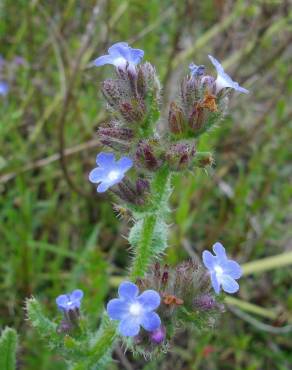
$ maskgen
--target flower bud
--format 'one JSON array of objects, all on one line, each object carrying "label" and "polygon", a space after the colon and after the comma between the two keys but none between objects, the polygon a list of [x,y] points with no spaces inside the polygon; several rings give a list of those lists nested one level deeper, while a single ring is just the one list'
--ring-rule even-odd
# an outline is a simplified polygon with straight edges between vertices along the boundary
[{"label": "flower bud", "polygon": [[121,98],[121,92],[119,91],[119,87],[116,80],[108,79],[104,81],[103,80],[101,90],[107,102],[112,108],[116,108],[118,105]]},{"label": "flower bud", "polygon": [[64,318],[58,326],[57,329],[57,333],[60,334],[66,334],[70,333],[73,329],[74,328],[70,322],[65,319]]},{"label": "flower bud", "polygon": [[162,163],[157,154],[159,148],[157,146],[157,142],[153,141],[152,142],[148,141],[140,141],[137,148],[136,152],[136,156],[137,164],[141,167],[143,167],[149,170],[155,171],[156,170],[160,167]]},{"label": "flower bud", "polygon": [[207,152],[197,152],[193,160],[193,164],[195,167],[204,168],[211,166],[214,164],[214,159],[211,153]]},{"label": "flower bud", "polygon": [[140,95],[144,98],[150,93],[152,93],[153,97],[155,100],[159,100],[161,87],[154,67],[148,62],[147,62],[138,67],[139,68],[137,80],[137,90]]},{"label": "flower bud", "polygon": [[132,130],[128,128],[124,128],[112,126],[104,127],[106,126],[102,127],[99,127],[98,130],[98,135],[101,136],[116,139],[130,141],[134,136],[133,130]]},{"label": "flower bud", "polygon": [[183,133],[184,129],[184,114],[181,108],[174,102],[173,101],[170,105],[169,115],[168,120],[169,128],[172,133],[177,135]]},{"label": "flower bud", "polygon": [[126,202],[132,204],[137,205],[141,205],[145,202],[144,201],[143,197],[139,196],[136,191],[135,187],[128,179],[124,178],[121,182],[117,184],[117,186],[111,189],[113,192],[115,194],[120,198]]},{"label": "flower bud", "polygon": [[126,122],[132,123],[139,122],[144,118],[146,110],[146,108],[143,102],[139,99],[131,99],[131,101],[124,101],[119,104],[119,110]]},{"label": "flower bud", "polygon": [[186,77],[188,78],[184,78],[181,84],[181,100],[183,109],[186,116],[188,117],[193,108],[194,104],[200,99],[201,93],[199,82],[196,78],[190,77]]},{"label": "flower bud", "polygon": [[121,152],[128,152],[130,148],[131,139],[133,139],[134,135],[134,134],[132,130],[127,128],[116,127],[113,125],[111,125],[107,127],[102,127],[98,128],[98,134],[100,141],[102,144]]},{"label": "flower bud", "polygon": [[217,304],[216,300],[209,294],[203,294],[196,298],[195,298],[193,303],[194,307],[195,308],[203,311],[210,310],[216,308]]},{"label": "flower bud", "polygon": [[195,148],[193,144],[185,143],[178,143],[176,144],[172,144],[168,150],[166,154],[166,159],[169,165],[172,170],[177,171],[183,170],[189,167],[195,154]]},{"label": "flower bud", "polygon": [[150,333],[150,338],[151,342],[157,344],[161,344],[164,340],[166,336],[166,328],[164,326],[160,326],[159,328],[155,330]]},{"label": "flower bud", "polygon": [[207,76],[202,77],[201,82],[201,88],[203,88],[203,90],[210,94],[215,94],[216,90],[216,87],[215,78],[211,76],[207,75]]},{"label": "flower bud", "polygon": [[189,118],[189,124],[193,132],[198,132],[202,129],[205,119],[205,115],[204,108],[199,105],[201,104],[197,103],[194,105]]},{"label": "flower bud", "polygon": [[149,191],[150,187],[149,181],[145,179],[139,178],[136,182],[136,190],[138,195],[143,195],[147,192]]}]

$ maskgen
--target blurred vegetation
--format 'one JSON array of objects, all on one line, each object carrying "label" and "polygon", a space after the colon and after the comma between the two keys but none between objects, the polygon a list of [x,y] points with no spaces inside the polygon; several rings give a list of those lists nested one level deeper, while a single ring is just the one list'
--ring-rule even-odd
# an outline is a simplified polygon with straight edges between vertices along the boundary
[{"label": "blurred vegetation", "polygon": [[[167,261],[174,264],[211,246],[214,241],[221,240],[233,257],[242,263],[291,250],[291,204],[291,184],[291,115],[292,76],[291,63],[291,9],[289,1],[175,0],[137,0],[77,1],[1,0],[0,5],[1,54],[9,64],[16,56],[24,57],[24,63],[16,69],[8,69],[6,78],[11,88],[7,97],[0,97],[0,208],[0,272],[0,325],[15,327],[19,334],[18,369],[41,370],[61,370],[66,368],[60,358],[54,357],[25,321],[24,298],[33,295],[39,297],[51,316],[56,315],[55,296],[76,287],[85,290],[84,309],[92,315],[92,322],[95,327],[104,302],[110,293],[112,276],[123,276],[129,263],[127,241],[120,235],[126,235],[129,225],[126,219],[119,221],[113,211],[110,196],[99,196],[87,180],[88,171],[94,166],[96,153],[100,150],[95,134],[98,124],[105,120],[107,114],[99,88],[101,80],[112,73],[112,67],[90,68],[90,61],[102,54],[115,41],[126,41],[145,51],[145,58],[156,66],[164,86],[164,105],[177,93],[178,81],[187,71],[190,61],[208,66],[207,53],[221,59],[230,75],[252,92],[247,96],[234,94],[226,120],[198,144],[200,150],[214,150],[216,164],[209,173],[199,171],[174,181],[175,190],[172,200],[172,224]],[[285,325],[287,317],[292,310],[291,268],[282,268],[242,279],[239,298],[265,308],[271,308],[279,314],[277,320],[265,320],[259,316],[254,324],[237,310],[226,312],[216,331],[207,333],[182,333],[165,360],[148,363],[116,348],[114,369],[288,369],[292,362],[292,332],[270,334],[267,328]],[[269,325],[264,329],[259,325],[259,320]]]}]

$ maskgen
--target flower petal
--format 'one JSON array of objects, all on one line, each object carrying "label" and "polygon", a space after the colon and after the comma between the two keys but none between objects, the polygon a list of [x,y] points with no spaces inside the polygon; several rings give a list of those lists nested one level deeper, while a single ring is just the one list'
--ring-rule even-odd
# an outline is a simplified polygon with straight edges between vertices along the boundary
[{"label": "flower petal", "polygon": [[115,56],[113,57],[122,56],[124,57],[124,51],[128,49],[129,47],[129,45],[125,42],[120,42],[113,44],[108,50],[109,54]]},{"label": "flower petal", "polygon": [[141,322],[141,324],[145,330],[150,331],[151,331],[155,330],[159,328],[161,324],[161,322],[160,318],[158,314],[154,312],[146,312],[143,316]]},{"label": "flower petal", "polygon": [[136,65],[141,61],[144,56],[144,51],[140,49],[136,49],[130,48],[129,53],[128,61]]},{"label": "flower petal", "polygon": [[98,193],[102,193],[108,190],[108,189],[112,184],[108,182],[104,181],[102,183],[98,185],[97,190]]},{"label": "flower petal", "polygon": [[215,67],[218,73],[218,74],[224,72],[225,74],[224,69],[221,64],[217,59],[210,55],[208,55],[209,58],[212,63]]},{"label": "flower petal", "polygon": [[96,163],[100,166],[104,168],[111,167],[115,162],[115,155],[112,153],[108,153],[102,152],[98,154],[96,158]]},{"label": "flower petal", "polygon": [[107,307],[107,312],[110,318],[114,320],[122,320],[128,312],[127,307],[128,309],[128,303],[123,300],[119,299],[112,299],[108,302]]},{"label": "flower petal", "polygon": [[233,81],[231,77],[225,72],[223,67],[219,61],[215,58],[210,55],[208,55],[209,58],[212,63],[215,67],[217,71],[218,77],[217,75],[216,86],[217,94],[221,89],[229,87],[234,89],[237,91],[248,94],[249,92],[248,90],[240,86],[237,82]]},{"label": "flower petal", "polygon": [[223,261],[227,259],[226,252],[225,248],[223,246],[220,242],[216,242],[213,246],[213,248],[212,246],[214,252],[220,261]]},{"label": "flower petal", "polygon": [[98,67],[101,66],[108,64],[112,64],[114,65],[115,58],[113,56],[109,55],[103,55],[105,56],[101,56],[94,60],[94,65]]},{"label": "flower petal", "polygon": [[9,87],[8,83],[7,83],[4,81],[0,81],[0,95],[3,96],[7,95],[7,94],[9,91]]},{"label": "flower petal", "polygon": [[239,85],[238,86],[236,89],[237,91],[247,94],[249,94],[249,90],[248,90],[244,88]]},{"label": "flower petal", "polygon": [[139,320],[135,320],[132,316],[128,316],[130,317],[125,317],[120,323],[118,329],[120,334],[121,334],[124,336],[135,336],[139,333],[140,329],[140,325]]},{"label": "flower petal", "polygon": [[84,294],[82,290],[78,289],[74,290],[70,295],[70,300],[73,301],[80,301],[83,297]]},{"label": "flower petal", "polygon": [[98,168],[94,168],[89,174],[89,181],[93,183],[97,183],[102,181],[106,174],[105,170],[103,168],[97,167]]},{"label": "flower petal", "polygon": [[66,308],[66,306],[69,300],[67,295],[63,294],[64,295],[59,295],[56,299],[56,304],[57,304],[59,308]]},{"label": "flower petal", "polygon": [[119,287],[118,291],[120,298],[127,300],[131,300],[138,296],[139,290],[138,288],[134,283],[125,281],[126,282],[121,283]]},{"label": "flower petal", "polygon": [[241,267],[237,262],[232,260],[229,260],[223,264],[224,273],[230,276],[234,279],[239,279],[242,275],[242,271]]},{"label": "flower petal", "polygon": [[214,268],[215,263],[217,259],[216,257],[212,255],[212,253],[206,250],[204,250],[202,256],[203,262],[205,266],[208,270],[213,270]]},{"label": "flower petal", "polygon": [[119,168],[120,171],[121,169],[124,173],[130,169],[133,165],[133,160],[131,158],[124,156],[126,157],[122,157],[117,163],[117,164]]},{"label": "flower petal", "polygon": [[228,293],[234,293],[238,291],[239,289],[239,285],[233,278],[228,275],[226,275],[224,274],[221,278],[221,282],[223,290]]},{"label": "flower petal", "polygon": [[189,66],[190,72],[191,70],[191,75],[194,77],[202,76],[204,74],[205,70],[205,66],[203,65],[199,65],[199,66],[193,63],[192,62]]},{"label": "flower petal", "polygon": [[159,293],[153,290],[145,290],[137,299],[137,301],[142,305],[144,310],[147,312],[151,311],[157,308],[160,304],[161,299]]},{"label": "flower petal", "polygon": [[213,287],[215,292],[218,294],[219,294],[220,290],[220,285],[216,275],[216,273],[211,273],[211,283]]}]

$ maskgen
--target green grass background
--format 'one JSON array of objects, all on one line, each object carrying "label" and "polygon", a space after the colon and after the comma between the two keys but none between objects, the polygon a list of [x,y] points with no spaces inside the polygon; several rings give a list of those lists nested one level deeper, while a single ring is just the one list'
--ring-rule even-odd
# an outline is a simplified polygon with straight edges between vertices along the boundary
[{"label": "green grass background", "polygon": [[[16,54],[25,58],[25,64],[9,74],[10,92],[0,103],[0,326],[14,326],[19,332],[18,368],[28,370],[61,370],[66,368],[60,358],[51,353],[25,320],[24,299],[32,295],[38,297],[52,318],[56,315],[55,296],[78,286],[85,291],[84,310],[91,316],[92,328],[96,327],[101,310],[115,283],[111,276],[123,276],[129,263],[127,240],[123,238],[130,228],[126,220],[119,221],[113,211],[110,195],[99,196],[87,180],[88,173],[95,163],[95,156],[100,149],[95,132],[99,123],[106,119],[105,107],[99,88],[101,80],[112,74],[112,67],[90,68],[88,63],[106,51],[107,47],[116,41],[128,41],[135,47],[145,49],[145,59],[155,65],[164,87],[164,112],[166,118],[169,99],[177,94],[178,79],[188,71],[188,63],[205,64],[213,72],[206,55],[210,53],[223,61],[227,71],[251,91],[248,96],[236,94],[231,98],[229,112],[222,124],[203,138],[198,145],[199,150],[213,150],[217,164],[207,173],[198,169],[188,176],[175,177],[169,245],[166,260],[174,264],[211,246],[213,242],[220,240],[235,259],[242,263],[291,251],[291,204],[291,112],[292,71],[291,66],[291,9],[288,1],[174,0],[43,1],[37,0],[0,0],[0,22],[1,54],[10,62]],[[226,311],[215,331],[182,333],[165,359],[148,363],[117,350],[112,369],[280,369],[288,369],[292,362],[292,333],[272,334],[238,316],[238,312]],[[239,298],[278,312],[278,319],[273,321],[257,318],[269,325],[285,325],[292,310],[291,268],[285,267],[242,279]]]}]

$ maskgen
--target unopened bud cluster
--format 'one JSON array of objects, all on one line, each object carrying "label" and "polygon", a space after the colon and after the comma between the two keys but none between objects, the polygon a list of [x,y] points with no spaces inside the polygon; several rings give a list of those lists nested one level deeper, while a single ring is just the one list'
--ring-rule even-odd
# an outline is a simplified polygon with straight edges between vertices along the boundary
[{"label": "unopened bud cluster", "polygon": [[133,345],[133,350],[151,356],[151,354],[161,351],[166,351],[175,335],[178,330],[183,329],[188,325],[193,325],[197,328],[205,329],[214,326],[216,318],[223,309],[223,305],[219,302],[220,298],[212,293],[210,281],[210,276],[199,262],[194,260],[190,260],[182,263],[174,267],[157,263],[151,267],[149,271],[143,279],[138,279],[137,284],[142,292],[148,289],[153,289],[159,293],[161,297],[161,303],[157,311],[161,319],[161,327],[152,332],[141,331],[138,336],[134,338]]},{"label": "unopened bud cluster", "polygon": [[[115,44],[108,49],[109,54],[97,58],[94,63],[97,67],[112,63],[115,67],[116,77],[104,80],[101,89],[112,116],[111,120],[99,127],[98,132],[101,144],[116,152],[121,159],[125,158],[135,166],[137,176],[143,178],[158,170],[162,167],[167,167],[171,171],[182,171],[196,167],[204,168],[211,165],[213,161],[211,153],[197,153],[195,139],[219,122],[226,108],[227,100],[227,92],[232,89],[245,93],[249,93],[226,74],[221,64],[214,57],[208,56],[217,71],[217,78],[205,74],[205,69],[203,65],[197,66],[193,63],[189,66],[190,74],[183,79],[181,83],[179,100],[170,102],[167,129],[161,134],[157,129],[157,125],[160,114],[160,84],[154,67],[148,62],[139,65],[144,55],[144,50],[131,48],[127,43],[121,42]],[[97,192],[102,192],[113,186],[112,191],[128,204],[137,205],[144,205],[147,200],[144,196],[144,192],[137,191],[137,185],[131,184],[129,179],[125,180],[110,170],[107,175],[97,168],[94,176],[90,175],[90,181],[95,183],[105,182],[97,188]],[[119,186],[116,185],[123,180]]]}]

